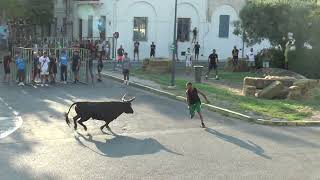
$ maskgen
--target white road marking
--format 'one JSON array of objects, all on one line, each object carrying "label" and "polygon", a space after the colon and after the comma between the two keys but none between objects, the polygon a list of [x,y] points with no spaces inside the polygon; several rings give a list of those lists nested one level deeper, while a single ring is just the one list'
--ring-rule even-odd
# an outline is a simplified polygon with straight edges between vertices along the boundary
[{"label": "white road marking", "polygon": [[[21,127],[23,123],[23,120],[21,116],[19,116],[19,112],[15,110],[6,102],[0,96],[0,102],[1,102],[15,115],[11,117],[0,117],[0,139],[4,138],[8,136],[13,133]],[[26,93],[27,95],[27,92],[24,92],[22,91],[24,94]]]}]

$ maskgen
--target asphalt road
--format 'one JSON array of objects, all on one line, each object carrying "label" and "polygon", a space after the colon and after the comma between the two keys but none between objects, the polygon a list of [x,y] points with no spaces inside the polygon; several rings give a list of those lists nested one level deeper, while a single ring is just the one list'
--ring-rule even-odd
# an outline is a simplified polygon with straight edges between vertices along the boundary
[{"label": "asphalt road", "polygon": [[[198,119],[189,120],[187,106],[182,103],[132,88],[126,88],[119,84],[107,80],[100,84],[96,84],[95,87],[84,85],[59,85],[52,87],[19,87],[12,85],[0,84],[0,180],[29,179],[109,179],[191,179],[288,179],[293,180],[320,179],[320,155],[319,151],[320,143],[319,139],[320,129],[316,127],[270,127],[252,124],[221,116],[212,112],[204,111],[205,120],[208,128],[203,130]],[[135,115],[124,115],[110,125],[116,136],[106,130],[103,134],[99,128],[104,123],[91,120],[85,123],[88,127],[88,132],[83,131],[80,125],[78,132],[74,131],[66,125],[63,115],[74,101],[100,101],[119,100],[124,93],[137,97],[133,104]]]}]

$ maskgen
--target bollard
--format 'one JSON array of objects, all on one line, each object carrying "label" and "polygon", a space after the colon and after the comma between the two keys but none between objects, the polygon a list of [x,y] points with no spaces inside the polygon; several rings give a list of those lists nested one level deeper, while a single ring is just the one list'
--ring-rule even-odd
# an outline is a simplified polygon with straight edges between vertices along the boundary
[{"label": "bollard", "polygon": [[204,67],[202,66],[194,66],[195,74],[195,82],[197,83],[201,83],[202,75],[202,71]]}]

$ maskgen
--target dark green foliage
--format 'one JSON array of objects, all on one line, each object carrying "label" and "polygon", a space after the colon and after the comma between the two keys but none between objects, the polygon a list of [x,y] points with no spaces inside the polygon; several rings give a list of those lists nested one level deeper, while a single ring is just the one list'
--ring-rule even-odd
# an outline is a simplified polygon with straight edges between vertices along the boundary
[{"label": "dark green foliage", "polygon": [[319,79],[320,77],[320,49],[315,49],[311,50],[307,49],[297,51],[293,51],[289,53],[289,69],[290,69],[305,76],[309,78]]}]

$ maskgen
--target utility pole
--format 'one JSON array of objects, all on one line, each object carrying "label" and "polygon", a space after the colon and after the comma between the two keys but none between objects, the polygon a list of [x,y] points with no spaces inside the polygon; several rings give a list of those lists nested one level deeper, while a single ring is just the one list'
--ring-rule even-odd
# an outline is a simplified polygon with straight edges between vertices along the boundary
[{"label": "utility pole", "polygon": [[175,76],[176,66],[176,62],[177,40],[176,35],[177,37],[177,0],[175,0],[175,8],[174,25],[174,33],[172,49],[173,49],[172,58],[172,69],[171,73],[172,71],[171,82],[171,86],[174,87],[175,85]]}]

